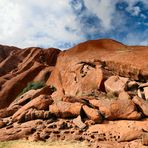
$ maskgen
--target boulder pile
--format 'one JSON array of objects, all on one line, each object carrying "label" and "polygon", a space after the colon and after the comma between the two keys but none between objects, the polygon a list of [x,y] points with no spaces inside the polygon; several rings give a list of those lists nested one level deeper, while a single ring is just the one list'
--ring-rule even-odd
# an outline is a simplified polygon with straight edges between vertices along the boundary
[{"label": "boulder pile", "polygon": [[[148,146],[148,59],[148,47],[140,46],[127,46],[110,39],[102,39],[100,40],[89,41],[80,44],[66,51],[61,51],[53,48],[47,49],[36,48],[18,49],[6,57],[5,56],[0,64],[0,134],[0,141],[14,140],[19,139],[24,139],[36,141],[59,140],[71,140],[86,141],[90,147],[100,148],[111,147],[135,147],[139,148]],[[45,84],[38,88],[34,87],[33,85],[42,80]],[[29,82],[35,82],[28,85],[27,89],[25,88]]]}]

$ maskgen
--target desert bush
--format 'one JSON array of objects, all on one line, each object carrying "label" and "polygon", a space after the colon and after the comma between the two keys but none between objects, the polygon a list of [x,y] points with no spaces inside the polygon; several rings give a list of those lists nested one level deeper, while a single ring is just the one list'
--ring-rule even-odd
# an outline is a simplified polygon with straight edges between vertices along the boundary
[{"label": "desert bush", "polygon": [[50,87],[52,91],[53,92],[57,91],[56,87],[52,85]]},{"label": "desert bush", "polygon": [[40,81],[36,82],[32,82],[28,83],[26,87],[24,88],[20,94],[21,95],[29,91],[30,90],[36,90],[41,88],[47,85],[44,83],[46,82]]}]

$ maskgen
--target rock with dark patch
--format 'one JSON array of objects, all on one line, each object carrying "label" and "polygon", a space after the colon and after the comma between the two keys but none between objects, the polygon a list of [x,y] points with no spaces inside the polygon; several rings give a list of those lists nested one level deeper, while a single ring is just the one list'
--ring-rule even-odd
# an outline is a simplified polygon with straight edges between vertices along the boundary
[{"label": "rock with dark patch", "polygon": [[45,87],[35,90],[30,90],[27,92],[18,97],[11,103],[7,109],[11,109],[16,107],[17,106],[21,106],[19,107],[23,106],[35,98],[41,95],[46,96],[44,95],[48,96],[52,94],[53,92],[50,86],[45,86]]},{"label": "rock with dark patch", "polygon": [[19,123],[24,122],[30,121],[31,120],[42,119],[46,120],[44,119],[49,119],[53,116],[52,115],[49,111],[41,110],[31,109],[33,108],[29,109],[23,112],[17,119],[17,120]]},{"label": "rock with dark patch", "polygon": [[20,107],[21,106],[14,106],[10,108],[8,108],[0,109],[0,118],[4,118],[12,116]]},{"label": "rock with dark patch", "polygon": [[148,82],[146,83],[144,83],[139,86],[138,92],[138,96],[143,99],[148,100]]}]

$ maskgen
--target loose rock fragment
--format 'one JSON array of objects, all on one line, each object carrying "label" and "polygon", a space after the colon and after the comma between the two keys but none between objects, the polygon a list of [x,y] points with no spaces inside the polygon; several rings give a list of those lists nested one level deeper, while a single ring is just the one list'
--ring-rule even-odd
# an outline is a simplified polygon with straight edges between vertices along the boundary
[{"label": "loose rock fragment", "polygon": [[144,90],[145,100],[148,100],[148,87],[144,87]]},{"label": "loose rock fragment", "polygon": [[139,88],[141,88],[148,87],[148,82],[146,83],[144,83],[139,86]]},{"label": "loose rock fragment", "polygon": [[129,81],[127,84],[128,90],[133,90],[131,91],[138,90],[138,83],[135,81]]},{"label": "loose rock fragment", "polygon": [[146,83],[144,83],[139,86],[138,92],[138,96],[143,99],[148,100],[148,82]]},{"label": "loose rock fragment", "polygon": [[139,106],[145,116],[148,116],[148,102],[145,100],[137,96],[135,96],[132,100],[133,102]]},{"label": "loose rock fragment", "polygon": [[85,105],[82,107],[84,111],[88,118],[92,120],[96,123],[101,123],[102,121],[102,116],[99,111],[99,110],[91,108],[86,105]]},{"label": "loose rock fragment", "polygon": [[118,94],[126,89],[127,86],[126,86],[129,79],[127,78],[125,78],[117,76],[112,76],[110,77],[106,80],[104,84],[105,86],[106,92],[109,92],[114,94]]},{"label": "loose rock fragment", "polygon": [[79,115],[78,117],[73,120],[73,123],[81,129],[84,129],[86,126],[86,124],[82,122],[81,116]]}]

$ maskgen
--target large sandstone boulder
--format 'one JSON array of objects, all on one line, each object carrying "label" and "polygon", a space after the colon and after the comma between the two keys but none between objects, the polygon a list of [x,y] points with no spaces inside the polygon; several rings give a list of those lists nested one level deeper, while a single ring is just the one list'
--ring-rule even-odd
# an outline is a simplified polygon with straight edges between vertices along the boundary
[{"label": "large sandstone boulder", "polygon": [[38,120],[34,120],[36,121],[31,121],[24,123],[20,125],[21,124],[16,124],[7,128],[6,126],[6,128],[2,128],[1,131],[0,137],[0,141],[6,141],[15,140],[22,139],[24,139],[22,138],[27,139],[27,137],[31,134],[33,134],[36,130],[36,128],[39,124],[40,123],[42,122]]},{"label": "large sandstone boulder", "polygon": [[57,102],[56,102],[53,104],[49,106],[49,109],[50,113],[51,113],[57,117],[64,118],[71,118],[76,117],[81,114],[80,113],[82,105],[83,104],[77,103],[71,103],[67,102],[59,101]]},{"label": "large sandstone boulder", "polygon": [[91,108],[86,105],[85,105],[82,107],[84,111],[88,118],[92,120],[96,123],[101,123],[102,121],[102,116],[99,111],[99,110]]},{"label": "large sandstone boulder", "polygon": [[35,90],[30,90],[27,92],[23,94],[18,97],[11,103],[7,109],[11,109],[16,107],[17,106],[23,106],[24,105],[35,98],[41,95],[45,96],[46,94],[47,96],[52,94],[53,92],[51,88],[52,87],[46,86],[45,87]]},{"label": "large sandstone boulder", "polygon": [[117,99],[107,99],[101,100],[103,99],[95,100],[97,99],[88,101],[93,105],[97,107],[101,113],[106,119],[114,120],[115,119],[137,119],[141,118],[141,114],[137,112],[137,109],[134,103],[129,97],[125,92],[121,92],[123,93],[119,94],[119,98]]},{"label": "large sandstone boulder", "polygon": [[114,94],[118,94],[123,91],[125,91],[125,90],[127,86],[128,78],[125,78],[117,76],[112,76],[110,77],[106,80],[104,84],[105,86],[106,92]]},{"label": "large sandstone boulder", "polygon": [[[132,120],[126,121],[121,120],[119,121],[110,121],[103,124],[98,124],[90,126],[88,130],[90,132],[94,132],[92,133],[98,132],[99,135],[103,135],[105,140],[109,141],[128,142],[126,141],[138,140],[139,138],[139,146],[142,147],[141,140],[142,136],[146,135],[144,134],[146,133],[142,130],[144,129],[148,129],[148,122],[147,120],[143,121],[130,121]],[[143,137],[143,144],[145,143],[146,145],[146,137],[147,136]]]},{"label": "large sandstone boulder", "polygon": [[[74,63],[67,69],[64,73],[62,72],[63,75],[59,74],[61,73],[59,72],[56,73],[57,77],[54,77],[54,79],[59,79],[58,86],[54,84],[51,83],[51,85],[54,85],[58,90],[56,93],[54,98],[63,98],[61,97],[65,95],[76,96],[81,96],[89,94],[92,90],[97,89],[99,89],[102,81],[103,81],[103,72],[101,68],[100,67],[100,63],[98,62],[77,62],[79,63]],[[59,95],[55,96],[58,92]],[[49,84],[48,81],[47,84]]]},{"label": "large sandstone boulder", "polygon": [[17,110],[21,107],[17,106],[13,106],[12,108],[8,108],[0,109],[0,118],[4,118],[12,116],[16,111],[19,111]]}]

